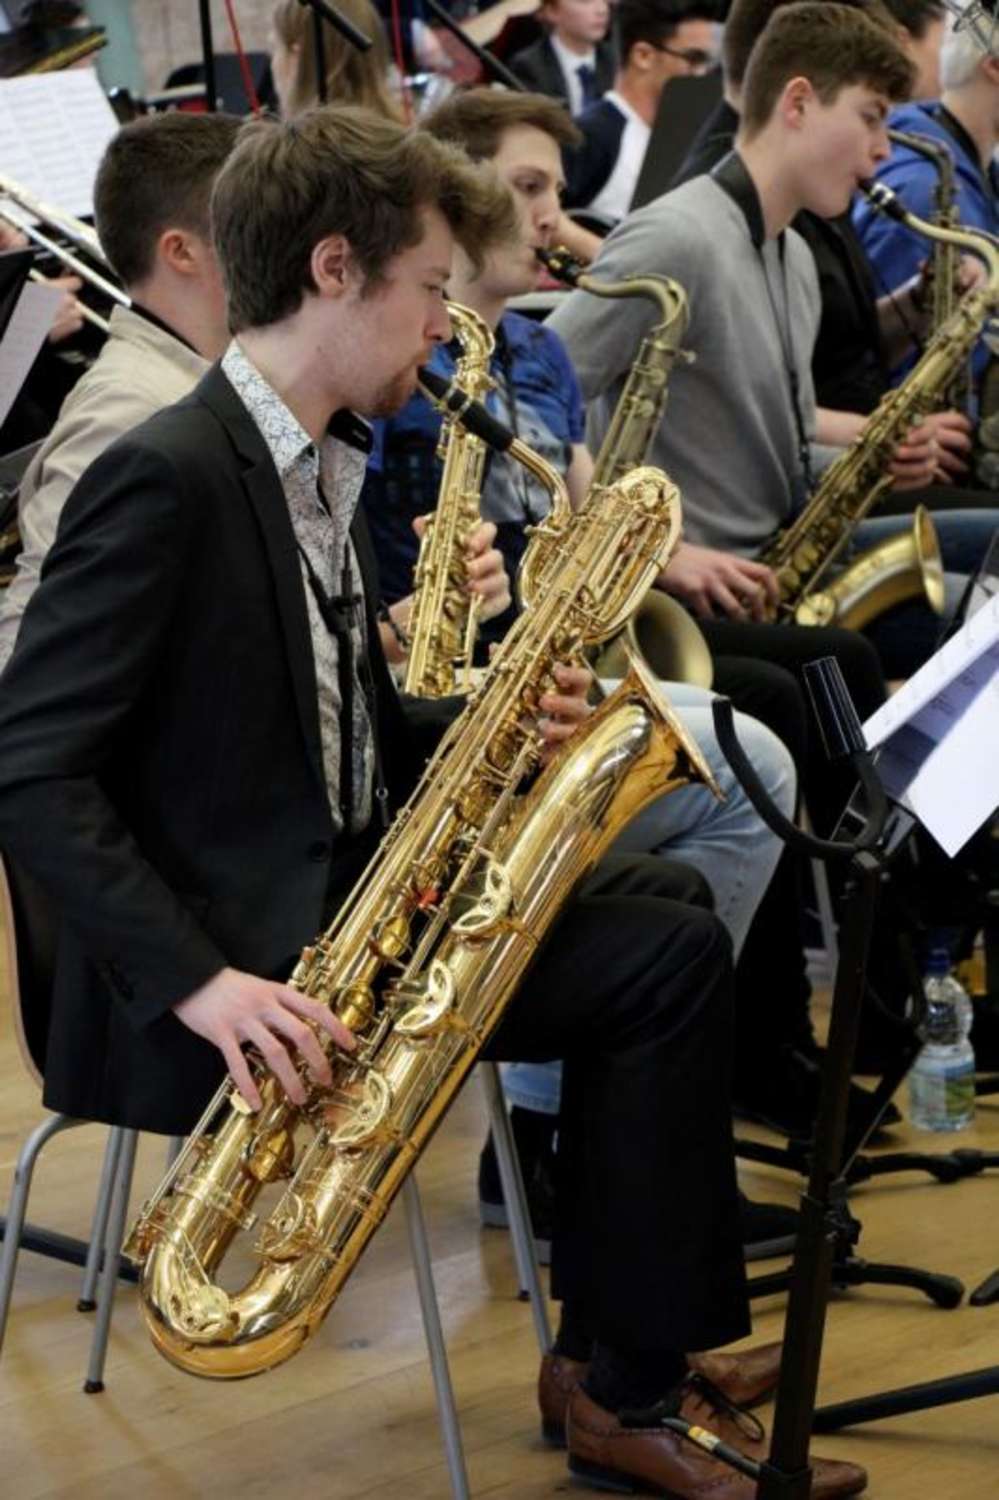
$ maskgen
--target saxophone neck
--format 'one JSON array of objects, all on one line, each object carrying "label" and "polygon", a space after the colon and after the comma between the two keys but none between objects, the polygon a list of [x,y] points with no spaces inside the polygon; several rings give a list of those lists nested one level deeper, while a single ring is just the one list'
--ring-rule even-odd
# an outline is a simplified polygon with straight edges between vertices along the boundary
[{"label": "saxophone neck", "polygon": [[[907,209],[895,193],[881,181],[863,185],[862,191],[874,209],[931,241],[969,252],[984,263],[987,275],[985,284],[993,299],[999,300],[999,251],[994,237],[985,231],[967,227],[955,227],[923,219]],[[981,294],[982,287],[971,289]]]},{"label": "saxophone neck", "polygon": [[681,285],[671,278],[653,274],[630,276],[617,281],[607,281],[591,276],[564,246],[549,251],[539,250],[534,253],[553,277],[567,285],[599,297],[616,298],[643,297],[654,302],[660,312],[660,323],[650,332],[654,334],[674,325],[680,319],[684,328],[687,320],[687,296]]}]

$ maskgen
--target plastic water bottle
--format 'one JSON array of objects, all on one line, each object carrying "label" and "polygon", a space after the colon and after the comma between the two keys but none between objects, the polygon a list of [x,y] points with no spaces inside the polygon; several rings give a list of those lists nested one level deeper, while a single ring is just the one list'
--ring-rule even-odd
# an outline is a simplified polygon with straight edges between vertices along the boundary
[{"label": "plastic water bottle", "polygon": [[950,1132],[966,1128],[973,1120],[975,1099],[975,1058],[969,1035],[973,1018],[972,1004],[964,988],[952,973],[949,951],[939,947],[930,950],[925,977],[926,1013],[921,1030],[924,1044],[909,1075],[911,1123],[917,1128],[940,1132]]}]

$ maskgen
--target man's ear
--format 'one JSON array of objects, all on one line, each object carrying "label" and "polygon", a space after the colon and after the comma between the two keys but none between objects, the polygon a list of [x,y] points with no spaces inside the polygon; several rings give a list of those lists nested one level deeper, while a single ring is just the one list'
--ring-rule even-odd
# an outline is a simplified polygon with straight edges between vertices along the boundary
[{"label": "man's ear", "polygon": [[201,257],[198,252],[202,243],[197,236],[182,228],[166,228],[160,235],[157,242],[157,259],[176,274],[189,276],[197,273],[200,267]]},{"label": "man's ear", "polygon": [[782,91],[777,104],[776,112],[787,128],[797,130],[803,124],[807,108],[817,97],[810,81],[802,75],[789,80]]},{"label": "man's ear", "polygon": [[326,237],[314,246],[310,259],[310,268],[313,280],[319,294],[330,297],[342,296],[349,286],[354,268],[353,255],[348,241],[343,234],[334,234]]},{"label": "man's ear", "polygon": [[641,73],[649,70],[656,55],[656,49],[649,43],[645,41],[637,41],[632,46],[629,51],[625,66],[634,68]]},{"label": "man's ear", "polygon": [[990,82],[994,85],[999,84],[999,58],[990,53],[982,59],[981,65]]}]

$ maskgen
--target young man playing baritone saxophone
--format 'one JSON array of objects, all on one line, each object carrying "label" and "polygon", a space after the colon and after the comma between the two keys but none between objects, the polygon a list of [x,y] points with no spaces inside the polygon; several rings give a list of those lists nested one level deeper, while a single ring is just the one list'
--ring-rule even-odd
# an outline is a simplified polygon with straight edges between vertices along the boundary
[{"label": "young man playing baritone saxophone", "polygon": [[[394,694],[375,630],[364,532],[355,515],[370,416],[391,413],[413,393],[418,368],[450,331],[443,296],[456,237],[474,255],[497,229],[495,199],[459,153],[358,110],[315,110],[290,125],[249,124],[215,185],[212,223],[235,339],[191,395],[116,442],[87,471],[71,496],[0,692],[0,842],[46,887],[62,918],[47,1085],[49,1102],[81,1116],[173,1132],[187,1130],[226,1065],[252,1110],[261,1102],[241,1049],[251,1043],[295,1103],[305,1101],[294,1053],[321,1085],[332,1078],[313,1026],[349,1052],[355,1040],[330,1011],[282,983],[295,957],[339,905],[380,834],[373,812],[376,758],[395,798],[416,772],[435,714]],[[664,899],[661,860],[604,861],[546,942],[495,1040],[497,1055],[566,1056],[562,1220],[555,1245],[555,1289],[569,1315],[595,1330],[598,1347],[586,1400],[602,1426],[601,1465],[627,1472],[633,1439],[616,1440],[618,1410],[668,1397],[674,1410],[687,1398],[684,1348],[712,1347],[743,1335],[747,1322],[727,1094],[730,987],[728,940],[714,917]],[[657,1429],[642,1442],[642,1471],[673,1494],[747,1497],[753,1487]],[[559,689],[541,698],[540,733],[552,744],[569,738],[586,713],[586,673],[556,667]],[[331,635],[318,604],[344,582],[364,599],[363,616]],[[813,1494],[849,1494],[864,1487],[862,1470],[820,1466]],[[340,711],[350,659],[371,669],[354,675],[350,721]],[[349,628],[352,647],[341,664],[338,642]]]}]

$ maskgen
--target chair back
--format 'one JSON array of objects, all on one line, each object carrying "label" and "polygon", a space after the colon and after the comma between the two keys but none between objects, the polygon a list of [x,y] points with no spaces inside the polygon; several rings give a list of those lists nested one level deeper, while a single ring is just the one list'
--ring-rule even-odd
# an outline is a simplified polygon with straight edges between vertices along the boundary
[{"label": "chair back", "polygon": [[13,862],[6,854],[0,857],[0,909],[5,941],[8,984],[15,1034],[26,1068],[40,1087],[44,1071],[46,1045],[50,1022],[58,927],[53,908],[36,880]]}]

